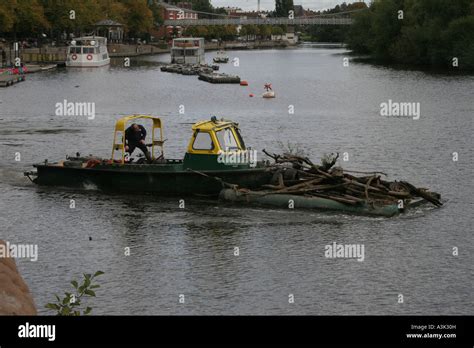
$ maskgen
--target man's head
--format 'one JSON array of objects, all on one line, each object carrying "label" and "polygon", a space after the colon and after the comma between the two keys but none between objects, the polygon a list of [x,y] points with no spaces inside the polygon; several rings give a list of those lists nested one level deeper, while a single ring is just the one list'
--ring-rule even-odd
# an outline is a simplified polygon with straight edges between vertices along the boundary
[{"label": "man's head", "polygon": [[139,132],[140,131],[140,127],[136,124],[134,122],[131,126],[132,128],[135,132]]}]

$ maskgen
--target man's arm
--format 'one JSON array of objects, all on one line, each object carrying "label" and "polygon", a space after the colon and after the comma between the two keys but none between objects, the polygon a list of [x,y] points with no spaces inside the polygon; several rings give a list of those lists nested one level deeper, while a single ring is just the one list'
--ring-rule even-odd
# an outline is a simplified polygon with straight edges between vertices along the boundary
[{"label": "man's arm", "polygon": [[141,140],[145,140],[147,133],[145,128],[141,125],[140,124],[141,132]]},{"label": "man's arm", "polygon": [[128,141],[131,129],[130,128],[130,127],[126,129],[125,132],[125,143],[128,143]]}]

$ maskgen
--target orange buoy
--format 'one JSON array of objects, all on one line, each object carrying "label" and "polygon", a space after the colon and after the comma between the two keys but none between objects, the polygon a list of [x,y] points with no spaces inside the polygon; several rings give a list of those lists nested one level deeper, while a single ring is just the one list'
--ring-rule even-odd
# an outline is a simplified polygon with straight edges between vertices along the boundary
[{"label": "orange buoy", "polygon": [[240,83],[241,86],[248,86],[248,82],[246,80],[242,80]]},{"label": "orange buoy", "polygon": [[249,94],[249,97],[254,97],[254,94],[250,93],[252,94]]}]

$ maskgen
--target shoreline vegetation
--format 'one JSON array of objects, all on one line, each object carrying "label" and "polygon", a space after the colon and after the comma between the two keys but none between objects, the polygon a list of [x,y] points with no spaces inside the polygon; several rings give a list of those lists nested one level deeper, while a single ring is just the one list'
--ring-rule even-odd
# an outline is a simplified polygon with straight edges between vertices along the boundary
[{"label": "shoreline vegetation", "polygon": [[[348,3],[344,2],[330,9],[314,13],[322,15],[332,15],[340,13],[351,17],[354,21],[351,26],[323,26],[319,25],[295,26],[294,31],[298,33],[302,42],[342,42],[350,51],[350,56],[356,61],[392,67],[427,71],[474,72],[474,0],[373,0],[368,7],[364,2]],[[11,47],[13,42],[20,42],[24,61],[32,63],[48,63],[63,60],[63,51],[72,37],[94,32],[94,23],[106,17],[123,24],[127,40],[122,44],[111,44],[109,50],[111,57],[125,57],[169,52],[169,43],[176,33],[164,30],[165,36],[158,36],[164,20],[159,3],[145,0],[89,0],[81,2],[66,0],[60,4],[49,0],[17,0],[0,4],[0,49],[7,51],[6,60],[11,63]],[[207,50],[224,49],[270,48],[292,46],[283,42],[270,40],[272,35],[283,34],[287,26],[245,25],[238,31],[236,25],[185,27],[181,35],[205,37]],[[191,0],[193,10],[225,16],[225,9],[212,7],[210,0]],[[292,1],[276,2],[276,10],[264,12],[270,16],[282,16],[285,11],[294,7]],[[70,8],[74,8],[74,21],[69,18]]]},{"label": "shoreline vegetation", "polygon": [[474,71],[474,0],[384,0],[372,2],[367,11],[359,12],[353,16],[354,22],[347,34],[345,41],[353,53],[368,56],[370,61],[389,66],[403,66],[420,69],[434,69],[470,71]]}]

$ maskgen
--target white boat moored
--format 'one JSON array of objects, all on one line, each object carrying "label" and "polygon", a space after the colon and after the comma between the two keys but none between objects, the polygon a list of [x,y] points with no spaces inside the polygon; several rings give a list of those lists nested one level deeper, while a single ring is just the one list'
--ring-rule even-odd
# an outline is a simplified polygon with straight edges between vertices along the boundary
[{"label": "white boat moored", "polygon": [[103,37],[88,36],[86,37],[81,37],[73,40],[68,48],[66,64],[67,67],[98,67],[108,65],[110,64],[110,59],[107,48],[107,39]]}]

